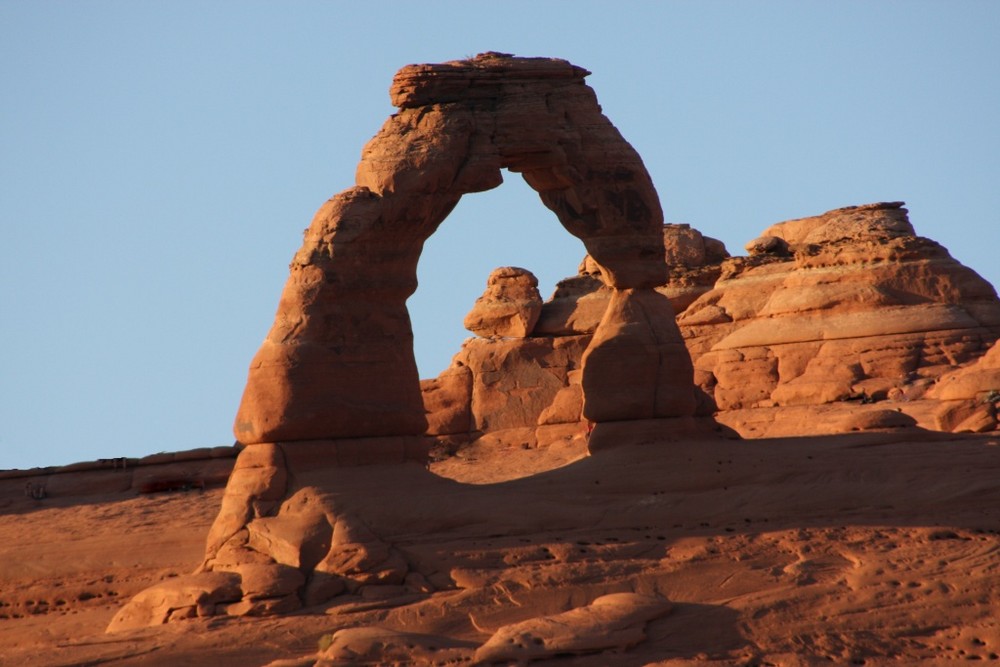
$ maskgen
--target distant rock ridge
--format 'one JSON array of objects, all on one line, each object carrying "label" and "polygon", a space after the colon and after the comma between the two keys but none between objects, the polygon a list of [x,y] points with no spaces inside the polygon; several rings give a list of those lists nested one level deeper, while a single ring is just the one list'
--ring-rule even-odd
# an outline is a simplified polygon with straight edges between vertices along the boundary
[{"label": "distant rock ridge", "polygon": [[[952,258],[942,246],[915,233],[902,201],[839,208],[821,215],[774,224],[747,245],[748,256],[731,258],[723,245],[686,225],[663,226],[668,281],[655,290],[671,299],[695,369],[694,379],[719,410],[718,418],[747,436],[764,435],[746,424],[745,411],[848,403],[854,407],[882,401],[913,414],[909,421],[885,417],[867,419],[838,417],[826,428],[789,418],[783,431],[767,430],[770,435],[806,434],[827,428],[872,428],[918,422],[926,428],[988,430],[997,426],[992,404],[972,410],[967,402],[1000,388],[1000,378],[990,366],[956,371],[984,355],[1000,336],[1000,302],[991,284]],[[612,300],[598,265],[586,256],[575,276],[561,281],[545,304],[531,337],[504,345],[505,384],[494,389],[485,381],[473,396],[477,378],[490,376],[476,340],[467,341],[451,366],[437,379],[424,381],[431,435],[472,438],[499,425],[538,428],[536,443],[563,436],[580,418],[584,398],[577,384],[583,359],[573,354],[572,342],[592,336]],[[562,369],[543,391],[532,381],[518,383],[552,367]],[[531,388],[532,404],[511,405],[512,387]],[[443,394],[451,414],[467,415],[457,422],[438,419]],[[938,405],[940,401],[966,401],[961,405]],[[556,422],[568,425],[563,431],[552,430]],[[461,384],[451,381],[457,374],[466,379]],[[967,421],[974,411],[978,421]]]},{"label": "distant rock ridge", "polygon": [[880,401],[894,391],[914,400],[943,372],[981,356],[1000,335],[1000,303],[993,288],[976,273],[957,262],[938,243],[916,235],[901,201],[837,209],[822,215],[779,223],[765,231],[764,236],[784,240],[788,254],[756,254],[747,261],[730,260],[715,288],[695,301],[678,319],[696,366],[696,382],[713,394],[720,410],[836,402],[859,396]]}]

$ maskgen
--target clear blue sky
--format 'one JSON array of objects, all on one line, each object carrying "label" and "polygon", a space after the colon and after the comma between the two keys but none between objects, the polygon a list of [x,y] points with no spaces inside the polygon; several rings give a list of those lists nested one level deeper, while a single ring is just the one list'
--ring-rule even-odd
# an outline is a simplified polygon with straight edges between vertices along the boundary
[{"label": "clear blue sky", "polygon": [[[392,111],[387,92],[393,73],[406,63],[450,61],[488,50],[565,58],[587,69],[606,113],[643,157],[657,186],[668,221],[689,223],[738,252],[768,224],[841,206],[887,200],[906,200],[918,232],[939,241],[995,285],[1000,279],[1000,2],[552,2],[66,2],[3,0],[0,8],[0,470],[232,443],[230,428],[252,356],[270,326],[288,264],[315,210],[330,196],[350,186],[362,147]],[[557,279],[573,274],[584,251],[514,174],[500,189],[466,198],[427,245],[420,267],[421,286],[410,302],[422,377],[441,371],[467,335],[460,323],[494,267],[519,264],[537,273],[546,297]]]}]

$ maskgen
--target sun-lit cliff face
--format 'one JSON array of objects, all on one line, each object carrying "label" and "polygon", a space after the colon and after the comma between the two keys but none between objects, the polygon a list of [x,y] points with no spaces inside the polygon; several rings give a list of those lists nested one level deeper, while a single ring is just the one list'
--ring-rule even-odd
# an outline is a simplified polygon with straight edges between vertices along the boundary
[{"label": "sun-lit cliff face", "polygon": [[[720,243],[685,225],[666,225],[663,231],[668,280],[656,290],[671,300],[694,367],[694,381],[717,408],[716,418],[746,437],[824,433],[918,424],[931,430],[980,432],[996,429],[995,394],[1000,382],[989,369],[957,371],[981,358],[1000,336],[1000,301],[991,285],[952,258],[940,244],[916,234],[900,202],[842,208],[817,216],[775,224],[747,245],[748,256],[731,257]],[[580,381],[584,367],[583,351],[604,317],[611,299],[599,265],[587,256],[576,275],[563,281],[542,308],[536,326],[525,335],[479,328],[440,377],[422,382],[430,432],[451,448],[510,427],[533,430],[534,441],[548,442],[566,436],[567,429],[554,427],[581,423],[585,400]],[[508,309],[523,308],[522,319],[533,305],[513,299],[498,299]],[[493,284],[469,316],[488,307]],[[946,377],[949,389],[934,387]]]}]

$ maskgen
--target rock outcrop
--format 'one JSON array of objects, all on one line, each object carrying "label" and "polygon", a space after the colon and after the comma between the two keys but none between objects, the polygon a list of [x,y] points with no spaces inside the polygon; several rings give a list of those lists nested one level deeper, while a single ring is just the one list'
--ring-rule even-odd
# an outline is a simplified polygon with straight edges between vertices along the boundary
[{"label": "rock outcrop", "polygon": [[[404,67],[395,77],[389,94],[398,110],[364,149],[355,186],[331,198],[316,215],[294,260],[273,327],[253,361],[234,430],[244,444],[422,434],[426,425],[412,349],[412,331],[404,302],[416,288],[416,265],[422,246],[463,195],[493,188],[502,183],[501,168],[520,173],[569,232],[581,239],[610,290],[650,291],[665,280],[661,237],[662,213],[654,187],[637,153],[602,114],[593,91],[583,82],[588,72],[563,60],[513,57],[491,53],[467,61]],[[651,395],[666,385],[691,384],[685,368],[666,370],[634,391]],[[680,341],[674,325],[659,334]]]},{"label": "rock outcrop", "polygon": [[474,653],[477,664],[523,664],[529,661],[564,655],[595,653],[611,649],[624,650],[645,640],[644,628],[647,622],[670,613],[672,605],[668,601],[659,597],[629,593],[617,593],[599,597],[589,604],[560,614],[531,619],[502,627]]},{"label": "rock outcrop", "polygon": [[723,262],[723,273],[715,288],[695,301],[678,319],[695,363],[697,382],[714,396],[720,410],[829,403],[851,399],[880,400],[893,396],[915,399],[945,371],[980,356],[1000,334],[1000,304],[992,287],[974,272],[955,261],[941,245],[916,235],[900,202],[837,209],[819,216],[772,225],[761,237],[783,241],[768,244],[769,250]]},{"label": "rock outcrop", "polygon": [[488,278],[486,291],[477,301],[465,318],[465,328],[481,337],[492,338],[502,338],[506,337],[523,338],[531,334],[541,312],[542,300],[537,288],[538,284],[537,278],[529,271],[516,267],[501,267],[493,271]]},{"label": "rock outcrop", "polygon": [[[332,197],[316,214],[292,263],[273,326],[252,362],[233,430],[245,448],[236,463],[208,541],[199,579],[183,579],[134,599],[116,618],[112,630],[210,614],[255,615],[284,612],[370,586],[423,588],[418,573],[357,514],[336,473],[344,467],[376,464],[383,468],[428,460],[423,435],[428,426],[412,348],[412,332],[405,302],[417,287],[416,266],[424,243],[463,195],[500,186],[502,169],[520,173],[567,230],[582,240],[610,300],[594,335],[539,341],[529,338],[542,308],[535,278],[525,270],[507,268],[496,271],[466,323],[481,336],[459,363],[425,392],[437,412],[430,421],[438,431],[490,430],[538,422],[539,414],[561,398],[565,409],[548,411],[550,418],[609,420],[690,418],[696,405],[691,365],[669,300],[653,291],[666,280],[661,210],[657,194],[639,156],[602,113],[594,92],[583,82],[589,72],[562,60],[487,53],[465,61],[403,67],[394,79],[389,94],[397,109],[363,151],[354,186]],[[505,353],[517,340],[518,358]],[[213,590],[198,591],[209,578]]]},{"label": "rock outcrop", "polygon": [[[979,358],[1000,335],[1000,303],[991,285],[955,260],[938,243],[916,235],[901,202],[841,208],[822,215],[778,223],[747,244],[748,257],[730,257],[722,244],[684,225],[665,225],[663,233],[668,280],[654,291],[670,299],[694,367],[695,381],[704,391],[699,411],[719,410],[718,419],[747,436],[782,435],[905,427],[914,423],[941,431],[994,429],[993,403],[982,398],[1000,385],[989,354],[978,364],[959,372],[955,370]],[[564,408],[585,393],[590,396],[588,381],[603,385],[605,400],[627,400],[629,382],[669,355],[647,337],[638,347],[649,355],[633,354],[635,365],[622,361],[606,376],[586,372],[587,361],[604,348],[602,320],[620,298],[604,285],[600,266],[587,256],[575,276],[561,281],[544,306],[533,336],[508,346],[507,367],[544,367],[535,354],[520,351],[592,335],[587,354],[560,362],[583,372],[582,391],[567,373],[563,384],[537,396],[533,408],[539,426],[561,419],[576,420],[580,410]],[[478,370],[466,346],[443,376],[424,385],[427,390],[460,372],[474,377]],[[475,413],[476,403],[468,389],[453,384],[448,403]],[[790,408],[831,405],[830,416],[810,421]],[[590,406],[604,421],[614,421],[615,412],[587,398]],[[432,435],[438,435],[435,405],[428,401]],[[784,418],[748,414],[754,411],[786,410]],[[610,346],[622,346],[630,338],[621,331]],[[533,415],[522,408],[517,419],[527,426]],[[465,420],[473,438],[483,423]],[[781,430],[771,424],[761,432],[762,420],[780,422]],[[836,413],[839,404],[852,414]],[[618,356],[608,347],[608,360]]]},{"label": "rock outcrop", "polygon": [[934,427],[940,430],[959,432],[983,432],[996,430],[998,426],[997,406],[1000,401],[1000,343],[995,343],[985,355],[972,363],[943,375],[927,393],[927,397],[941,402],[934,414]]}]

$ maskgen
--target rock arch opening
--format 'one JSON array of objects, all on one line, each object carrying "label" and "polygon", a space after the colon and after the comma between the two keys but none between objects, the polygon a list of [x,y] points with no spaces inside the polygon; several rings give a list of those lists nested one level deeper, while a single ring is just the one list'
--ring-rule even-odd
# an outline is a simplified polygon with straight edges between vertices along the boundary
[{"label": "rock arch opening", "polygon": [[418,436],[426,426],[414,356],[412,328],[406,302],[417,286],[416,268],[424,243],[465,195],[500,186],[502,169],[520,173],[565,229],[582,241],[614,295],[584,359],[585,416],[597,422],[691,416],[696,411],[691,366],[668,300],[652,290],[665,279],[661,205],[641,159],[602,113],[593,91],[583,80],[590,73],[565,61],[487,53],[465,61],[404,67],[395,77],[389,94],[398,110],[364,148],[355,184],[321,206],[292,262],[273,327],[252,362],[235,425],[236,437],[245,444]]},{"label": "rock arch opening", "polygon": [[491,190],[463,197],[454,210],[424,245],[417,268],[418,288],[407,302],[413,328],[416,361],[421,379],[435,377],[447,367],[465,339],[473,334],[463,327],[463,318],[481,294],[492,270],[503,265],[528,268],[538,279],[538,288],[543,298],[548,298],[558,282],[575,271],[586,251],[581,242],[563,230],[550,211],[539,205],[538,195],[524,182],[520,175],[504,171],[504,184]]}]

